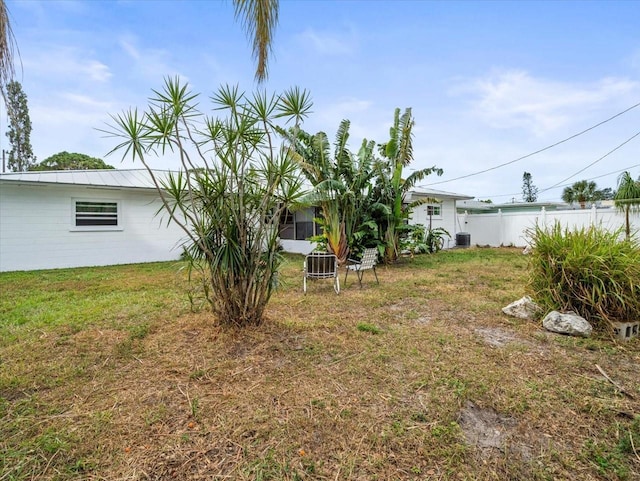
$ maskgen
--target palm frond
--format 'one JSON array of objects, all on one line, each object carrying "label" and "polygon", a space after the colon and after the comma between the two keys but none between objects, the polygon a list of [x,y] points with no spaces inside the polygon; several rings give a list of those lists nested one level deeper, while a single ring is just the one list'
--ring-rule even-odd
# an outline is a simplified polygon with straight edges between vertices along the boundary
[{"label": "palm frond", "polygon": [[9,19],[9,12],[7,8],[5,0],[0,0],[0,90],[6,105],[6,89],[8,84],[14,79],[15,73],[14,61],[17,53],[19,57],[19,52]]},{"label": "palm frond", "polygon": [[421,181],[426,177],[434,173],[440,177],[443,173],[443,169],[432,166],[433,167],[426,168],[412,172],[404,181],[403,186],[403,191],[407,192],[413,188],[414,188],[417,183]]},{"label": "palm frond", "polygon": [[275,28],[278,22],[279,6],[279,0],[234,0],[236,19],[240,20],[247,34],[251,38],[253,58],[257,60],[257,65],[255,77],[258,82],[262,82],[267,78],[268,70],[267,66],[269,54],[271,51]]}]

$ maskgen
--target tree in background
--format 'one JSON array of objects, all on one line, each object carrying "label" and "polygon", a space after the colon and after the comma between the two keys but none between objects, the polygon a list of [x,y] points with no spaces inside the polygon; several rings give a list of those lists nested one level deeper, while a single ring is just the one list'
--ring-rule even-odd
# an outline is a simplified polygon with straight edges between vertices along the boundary
[{"label": "tree in background", "polygon": [[435,166],[415,171],[404,180],[402,176],[403,168],[408,167],[413,159],[412,130],[415,123],[409,107],[401,116],[399,107],[395,111],[393,124],[390,130],[390,137],[387,142],[378,146],[382,157],[376,164],[375,168],[377,176],[373,192],[372,208],[384,242],[384,251],[383,258],[386,263],[391,263],[396,261],[400,253],[400,241],[404,227],[412,209],[420,204],[439,202],[435,199],[427,198],[408,204],[404,203],[406,194],[420,181],[427,176],[433,173],[441,175],[443,171]]},{"label": "tree in background", "polygon": [[562,200],[570,204],[577,202],[580,204],[581,209],[586,208],[586,202],[594,202],[602,199],[601,195],[601,191],[598,190],[595,182],[584,180],[576,182],[571,186],[563,189]]},{"label": "tree in background", "polygon": [[30,136],[32,129],[29,113],[26,94],[24,92],[20,83],[16,81],[11,81],[7,86],[7,94],[6,99],[9,122],[8,130],[6,134],[9,139],[11,150],[9,151],[8,168],[15,172],[20,172],[28,170],[35,162],[36,158],[33,153],[30,141]]},{"label": "tree in background", "polygon": [[523,184],[522,188],[523,194],[523,198],[524,202],[532,203],[537,201],[538,189],[533,183],[532,180],[532,175],[528,172],[524,172],[523,177]]},{"label": "tree in background", "polygon": [[608,187],[606,188],[598,190],[599,194],[600,200],[613,200],[615,197],[616,192],[612,190],[612,188]]},{"label": "tree in background", "polygon": [[629,216],[631,211],[640,211],[640,176],[636,182],[629,172],[625,170],[618,179],[617,191],[614,198],[616,208],[625,213],[625,233],[628,240],[630,237],[630,221]]},{"label": "tree in background", "polygon": [[85,154],[62,151],[47,158],[38,164],[34,165],[29,168],[30,171],[74,170],[91,170],[114,169],[114,167],[107,164],[101,159],[89,156]]},{"label": "tree in background", "polygon": [[[294,208],[302,195],[302,181],[297,164],[287,145],[281,145],[276,136],[276,121],[289,122],[297,129],[312,107],[307,91],[292,89],[281,95],[270,96],[265,93],[245,94],[236,87],[223,86],[211,96],[213,116],[204,115],[198,97],[177,79],[167,79],[163,89],[155,91],[145,112],[141,114],[134,108],[112,118],[114,123],[107,132],[121,141],[111,152],[122,151],[124,156],[142,162],[152,179],[164,206],[161,210],[186,233],[184,247],[187,258],[204,273],[203,282],[204,292],[219,323],[240,326],[257,325],[263,321],[263,314],[277,281],[277,273],[282,261],[279,239],[279,220],[286,209]],[[155,175],[151,164],[152,158],[172,152],[180,162],[179,170],[161,177]]]}]

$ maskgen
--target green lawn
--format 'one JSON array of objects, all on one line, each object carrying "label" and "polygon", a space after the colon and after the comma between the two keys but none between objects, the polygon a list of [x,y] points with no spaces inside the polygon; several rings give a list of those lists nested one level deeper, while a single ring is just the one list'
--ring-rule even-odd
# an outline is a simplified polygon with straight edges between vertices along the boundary
[{"label": "green lawn", "polygon": [[[415,257],[378,270],[379,286],[371,273],[365,273],[363,290],[353,277],[337,296],[330,281],[312,282],[306,295],[302,293],[302,257],[288,255],[279,286],[267,309],[267,321],[260,327],[243,330],[220,329],[205,308],[193,312],[180,263],[167,263],[0,274],[0,480],[62,479],[414,480],[634,480],[640,478],[640,340],[618,345],[606,336],[578,339],[544,333],[539,324],[506,317],[499,309],[526,294],[527,260],[518,250],[473,248]],[[597,371],[596,364],[634,397],[623,395]]]}]

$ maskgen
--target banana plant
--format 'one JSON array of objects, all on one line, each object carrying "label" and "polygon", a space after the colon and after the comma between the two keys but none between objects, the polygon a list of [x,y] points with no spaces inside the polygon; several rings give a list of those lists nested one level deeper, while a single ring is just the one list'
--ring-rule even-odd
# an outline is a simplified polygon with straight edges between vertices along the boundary
[{"label": "banana plant", "polygon": [[322,227],[328,250],[336,255],[340,263],[346,262],[350,251],[357,240],[355,233],[363,223],[368,208],[372,184],[375,142],[364,140],[358,152],[354,155],[348,148],[350,122],[344,119],[337,130],[333,153],[327,136],[323,131],[313,135],[301,130],[296,133],[291,130],[281,132],[291,143],[301,170],[313,187],[313,191],[305,197],[306,204],[320,207],[322,215],[318,222]]},{"label": "banana plant", "polygon": [[402,177],[403,169],[409,166],[413,160],[413,129],[415,122],[409,107],[400,116],[400,109],[395,109],[393,125],[390,129],[390,139],[378,147],[382,158],[375,166],[377,181],[374,191],[374,201],[372,209],[376,216],[380,231],[380,235],[384,242],[383,260],[388,264],[396,261],[400,252],[400,239],[403,229],[412,209],[421,204],[439,202],[432,198],[425,198],[409,203],[405,203],[406,195],[416,184],[427,176],[433,174],[442,175],[443,170],[434,166],[412,172],[406,179]]}]

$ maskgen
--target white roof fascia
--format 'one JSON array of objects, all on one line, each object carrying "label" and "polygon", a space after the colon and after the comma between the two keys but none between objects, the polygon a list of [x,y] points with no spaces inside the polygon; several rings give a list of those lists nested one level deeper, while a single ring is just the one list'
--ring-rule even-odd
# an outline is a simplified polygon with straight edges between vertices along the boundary
[{"label": "white roof fascia", "polygon": [[409,200],[416,198],[427,197],[431,197],[439,199],[467,200],[473,199],[474,197],[468,195],[444,191],[434,189],[418,188],[414,188],[408,192]]}]

